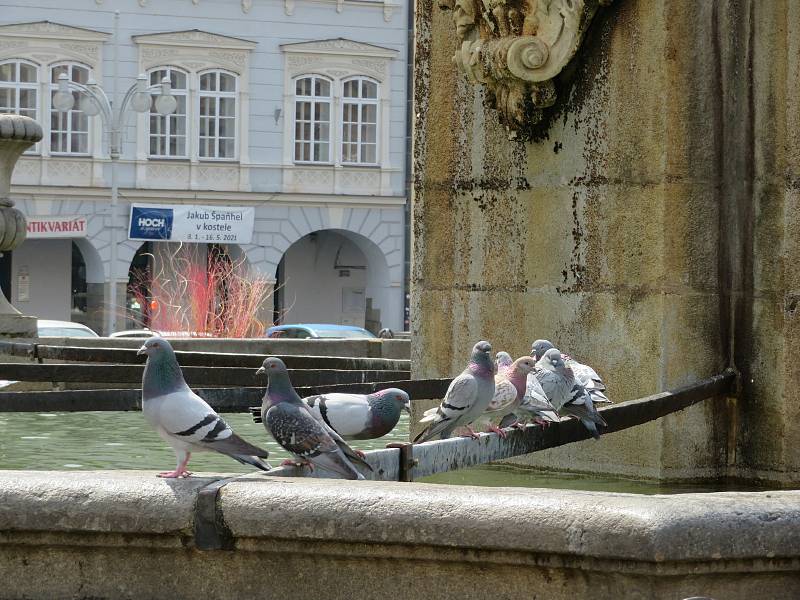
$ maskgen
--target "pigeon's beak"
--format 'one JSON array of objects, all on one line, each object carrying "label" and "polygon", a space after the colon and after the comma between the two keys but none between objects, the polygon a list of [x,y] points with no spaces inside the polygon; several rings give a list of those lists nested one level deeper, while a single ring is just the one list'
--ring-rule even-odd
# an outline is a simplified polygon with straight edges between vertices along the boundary
[{"label": "pigeon's beak", "polygon": [[410,415],[411,415],[411,410],[410,401],[409,401],[404,404],[403,409],[404,410]]},{"label": "pigeon's beak", "polygon": [[262,366],[257,370],[255,374],[258,375],[264,375],[266,372],[265,368]]},{"label": "pigeon's beak", "polygon": [[137,355],[145,355],[147,349],[145,345],[144,345],[137,351]]}]

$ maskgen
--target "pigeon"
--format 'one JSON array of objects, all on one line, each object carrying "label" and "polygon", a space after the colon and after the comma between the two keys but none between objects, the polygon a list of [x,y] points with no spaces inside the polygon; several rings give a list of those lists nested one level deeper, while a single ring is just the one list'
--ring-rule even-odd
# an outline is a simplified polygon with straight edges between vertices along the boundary
[{"label": "pigeon", "polygon": [[265,461],[269,452],[247,442],[237,435],[209,405],[189,388],[185,381],[171,345],[159,336],[148,338],[137,353],[147,355],[142,384],[142,412],[145,418],[156,431],[173,449],[176,455],[176,468],[172,471],[160,473],[158,477],[169,478],[187,477],[192,474],[186,469],[192,452],[215,451],[227,455],[243,464],[248,464],[265,471],[271,469]]},{"label": "pigeon", "polygon": [[[480,419],[481,424],[488,421],[488,428],[503,438],[507,436],[506,431],[494,424],[494,420],[501,422],[504,417],[516,410],[525,394],[527,376],[535,367],[535,362],[531,356],[525,356],[514,361],[509,367],[504,369],[495,376],[495,391],[492,399]],[[508,353],[498,353],[498,355]]]},{"label": "pigeon", "polygon": [[513,360],[510,354],[504,351],[501,351],[496,354],[495,361],[497,366],[497,370],[498,374],[504,374],[508,373],[511,366],[513,362]]},{"label": "pigeon", "polygon": [[548,399],[536,377],[535,370],[527,375],[525,393],[515,410],[504,417],[499,426],[503,428],[510,426],[521,426],[524,421],[531,419],[535,424],[547,425],[551,422],[559,422],[560,419],[555,409]]},{"label": "pigeon", "polygon": [[595,439],[599,439],[600,435],[597,429],[596,424],[607,426],[607,424],[597,411],[589,393],[575,378],[573,373],[565,364],[560,351],[554,347],[545,352],[536,365],[535,377],[545,395],[558,412],[578,418],[581,422],[592,434]]},{"label": "pigeon", "polygon": [[441,404],[433,411],[429,411],[420,422],[429,423],[414,439],[414,443],[429,441],[437,436],[441,439],[447,439],[457,427],[464,426],[469,430],[469,435],[477,439],[478,435],[469,425],[482,414],[491,401],[495,390],[494,376],[496,367],[490,355],[491,345],[485,341],[481,341],[474,345],[468,367],[452,381]]},{"label": "pigeon", "polygon": [[[567,354],[561,354],[566,366],[572,370],[576,379],[587,391],[591,396],[594,403],[611,403],[612,401],[605,394],[607,388],[598,374],[591,366],[580,363]],[[554,347],[550,341],[542,339],[538,339],[532,344],[531,355],[538,361],[544,354],[548,350]]]},{"label": "pigeon", "polygon": [[[300,459],[300,465],[317,466],[352,480],[362,480],[366,478],[354,467],[355,463],[371,471],[372,467],[360,456],[332,429],[323,421],[316,418],[309,407],[301,399],[293,388],[285,365],[282,360],[276,357],[269,357],[263,361],[262,367],[257,370],[256,374],[268,374],[268,383],[262,406],[262,419],[265,427],[279,445]],[[294,461],[286,460],[283,464],[298,465]]]},{"label": "pigeon", "polygon": [[346,440],[362,440],[379,438],[390,432],[398,423],[402,410],[410,411],[410,399],[405,391],[395,388],[389,388],[368,395],[362,394],[333,393],[310,396],[303,399],[316,417],[324,422]]}]

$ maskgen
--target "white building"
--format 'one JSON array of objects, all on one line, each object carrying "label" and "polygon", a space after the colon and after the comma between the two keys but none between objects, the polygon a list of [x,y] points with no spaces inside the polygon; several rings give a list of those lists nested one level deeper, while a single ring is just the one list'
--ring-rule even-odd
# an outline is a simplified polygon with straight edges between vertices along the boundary
[{"label": "white building", "polygon": [[[385,0],[0,0],[0,112],[16,112],[36,118],[45,130],[44,140],[20,159],[13,178],[12,198],[29,219],[29,239],[0,261],[0,278],[20,311],[44,318],[76,320],[106,332],[109,313],[116,315],[115,329],[133,325],[124,315],[135,301],[127,291],[133,268],[176,270],[161,259],[174,253],[202,265],[211,247],[241,260],[279,286],[273,303],[285,322],[317,321],[404,329],[404,272],[408,101],[408,5]],[[116,168],[112,169],[107,129],[100,116],[86,116],[89,108],[76,92],[76,106],[67,113],[54,109],[52,99],[61,72],[77,83],[97,82],[118,107],[140,72],[154,85],[169,76],[178,108],[171,116],[130,111]],[[151,215],[171,217],[171,230],[139,229]],[[222,227],[215,227],[208,210],[228,210]],[[115,207],[111,202],[112,170],[116,172],[120,200]]]}]

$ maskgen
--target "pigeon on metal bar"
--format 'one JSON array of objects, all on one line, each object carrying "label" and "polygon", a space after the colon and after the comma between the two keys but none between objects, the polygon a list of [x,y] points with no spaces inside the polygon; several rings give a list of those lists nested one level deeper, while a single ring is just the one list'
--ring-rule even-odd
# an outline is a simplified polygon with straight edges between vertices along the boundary
[{"label": "pigeon on metal bar", "polygon": [[555,409],[548,399],[536,377],[535,370],[527,375],[525,392],[519,404],[514,411],[505,417],[500,423],[501,428],[512,426],[521,426],[524,421],[531,420],[536,424],[547,425],[552,422],[559,423],[560,419]]},{"label": "pigeon on metal bar", "polygon": [[560,414],[564,414],[578,418],[581,422],[592,434],[596,440],[600,437],[596,425],[608,426],[596,409],[590,395],[586,390],[575,378],[573,373],[565,364],[560,351],[554,347],[545,352],[541,359],[536,364],[535,378],[539,383],[546,397]]},{"label": "pigeon on metal bar", "polygon": [[172,471],[160,473],[158,477],[171,478],[187,477],[192,474],[186,469],[192,452],[214,451],[227,455],[241,463],[254,466],[267,472],[270,467],[263,459],[268,458],[268,451],[250,444],[234,433],[221,417],[201,398],[193,392],[186,383],[172,347],[165,339],[156,336],[147,339],[137,353],[147,355],[142,384],[142,412],[145,418],[156,431],[173,449],[176,455],[176,468]]},{"label": "pigeon on metal bar", "polygon": [[410,399],[406,392],[397,388],[389,388],[370,394],[328,393],[302,398],[316,417],[324,422],[346,440],[362,440],[379,438],[392,431],[397,424],[403,410],[410,412]]},{"label": "pigeon on metal bar", "polygon": [[531,356],[525,356],[513,361],[511,365],[495,376],[495,392],[486,410],[478,420],[481,425],[486,423],[489,429],[504,438],[508,436],[502,427],[498,427],[495,422],[502,423],[505,416],[513,413],[519,406],[525,394],[527,376],[535,367],[535,362]]},{"label": "pigeon on metal bar", "polygon": [[428,411],[420,422],[429,423],[414,439],[415,443],[428,441],[437,437],[447,439],[457,427],[466,427],[472,437],[479,437],[469,425],[483,413],[491,401],[494,394],[495,386],[494,378],[496,367],[490,354],[492,345],[485,341],[479,341],[473,348],[469,364],[464,371],[452,381],[441,404],[433,411]]},{"label": "pigeon on metal bar", "polygon": [[496,354],[495,359],[495,363],[497,367],[497,374],[500,375],[507,374],[509,371],[513,363],[513,359],[509,353],[504,351],[501,351]]},{"label": "pigeon on metal bar", "polygon": [[[606,395],[606,386],[596,371],[590,366],[579,362],[567,354],[562,354],[565,365],[572,370],[577,381],[585,388],[592,398],[594,403],[609,403],[613,402]],[[538,361],[544,354],[548,350],[555,347],[549,340],[539,339],[532,344],[531,355]]]},{"label": "pigeon on metal bar", "polygon": [[[256,373],[268,375],[268,382],[262,405],[262,420],[266,429],[282,447],[299,459],[301,466],[318,467],[331,471],[347,479],[360,480],[366,479],[356,468],[353,463],[372,471],[372,467],[331,428],[322,420],[315,417],[308,405],[303,402],[294,389],[290,381],[287,369],[282,360],[276,357],[268,357]],[[297,465],[291,460],[283,463]]]}]

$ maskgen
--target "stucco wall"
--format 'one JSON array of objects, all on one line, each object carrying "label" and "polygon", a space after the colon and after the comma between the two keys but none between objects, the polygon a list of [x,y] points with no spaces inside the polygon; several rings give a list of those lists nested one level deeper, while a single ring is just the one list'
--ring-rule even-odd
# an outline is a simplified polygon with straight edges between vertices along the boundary
[{"label": "stucco wall", "polygon": [[449,62],[457,44],[451,13],[428,1],[418,4],[415,165],[413,302],[415,375],[423,377],[449,375],[462,369],[472,344],[482,337],[517,356],[528,352],[533,339],[544,337],[599,368],[615,400],[626,400],[708,376],[731,364],[743,372],[743,394],[736,403],[723,399],[604,440],[537,454],[524,461],[539,466],[667,478],[758,476],[787,482],[800,480],[796,393],[786,384],[797,376],[794,345],[797,244],[789,234],[797,219],[798,107],[789,90],[797,88],[799,31],[785,25],[796,22],[800,8],[789,2],[713,2],[624,0],[600,11],[574,61],[556,81],[559,98],[530,141],[510,140],[479,88],[467,83]]}]

